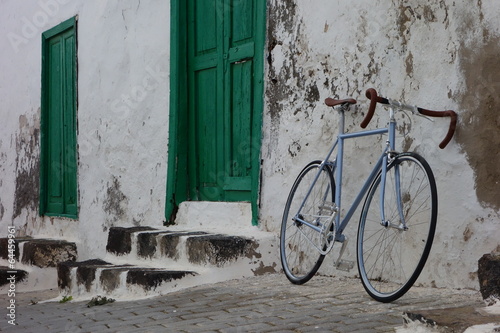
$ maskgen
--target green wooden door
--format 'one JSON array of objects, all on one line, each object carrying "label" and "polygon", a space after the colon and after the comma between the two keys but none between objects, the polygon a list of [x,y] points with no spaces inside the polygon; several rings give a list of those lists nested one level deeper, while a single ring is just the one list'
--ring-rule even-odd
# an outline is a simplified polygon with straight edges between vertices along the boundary
[{"label": "green wooden door", "polygon": [[262,88],[262,66],[256,66],[257,57],[263,57],[258,33],[263,30],[264,21],[259,9],[258,0],[189,0],[187,10],[187,48],[188,56],[187,65],[188,97],[188,163],[189,187],[192,198],[196,200],[221,201],[251,201],[255,163],[260,151],[259,146],[260,134],[259,117],[261,110]]},{"label": "green wooden door", "polygon": [[67,216],[77,218],[77,167],[76,144],[76,44],[75,19],[73,18],[44,33],[42,37],[42,137],[41,208],[41,213],[47,215]]}]

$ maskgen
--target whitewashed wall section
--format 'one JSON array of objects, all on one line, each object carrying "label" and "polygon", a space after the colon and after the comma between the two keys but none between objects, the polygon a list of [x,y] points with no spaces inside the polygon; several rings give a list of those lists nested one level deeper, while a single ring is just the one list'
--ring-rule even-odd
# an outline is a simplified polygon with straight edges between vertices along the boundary
[{"label": "whitewashed wall section", "polygon": [[[169,2],[160,0],[146,1],[131,0],[123,1],[32,0],[24,1],[3,0],[0,5],[1,45],[0,69],[2,73],[0,84],[1,113],[0,150],[0,219],[2,227],[13,224],[19,229],[19,235],[59,238],[78,241],[79,260],[102,255],[105,250],[108,229],[112,226],[125,226],[141,224],[162,225],[164,214],[168,129],[169,62]],[[41,33],[74,16],[77,16],[78,60],[78,152],[79,220],[38,217],[40,103],[41,53]]]},{"label": "whitewashed wall section", "polygon": [[[308,161],[323,158],[337,131],[337,114],[322,103],[326,97],[353,97],[359,102],[346,116],[349,131],[358,130],[367,108],[366,88],[374,87],[381,95],[436,110],[454,109],[461,119],[454,139],[443,151],[437,147],[447,130],[448,122],[441,119],[431,122],[421,118],[401,118],[400,137],[402,150],[416,151],[426,157],[435,172],[439,194],[439,209],[438,228],[430,258],[419,282],[427,285],[477,288],[477,260],[485,253],[500,250],[499,188],[500,136],[500,97],[499,27],[500,4],[490,1],[355,1],[296,1],[268,1],[268,24],[266,88],[263,136],[263,179],[261,195],[261,225],[269,230],[278,231],[283,207],[289,190],[298,172]],[[352,201],[384,141],[372,138],[346,144],[347,153],[344,206]],[[355,260],[355,243],[359,213],[348,227],[347,235],[352,239],[345,259]],[[379,107],[370,127],[387,122],[387,112]],[[336,274],[331,260],[327,260],[323,273]]]}]

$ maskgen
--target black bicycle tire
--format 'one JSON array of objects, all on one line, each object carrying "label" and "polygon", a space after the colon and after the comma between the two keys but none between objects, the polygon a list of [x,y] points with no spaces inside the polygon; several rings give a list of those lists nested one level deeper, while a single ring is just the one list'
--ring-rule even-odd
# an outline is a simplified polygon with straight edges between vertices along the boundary
[{"label": "black bicycle tire", "polygon": [[421,257],[413,272],[406,282],[398,289],[389,293],[384,293],[376,291],[368,279],[363,262],[362,245],[363,247],[362,238],[366,220],[367,211],[380,182],[381,171],[372,183],[365,200],[360,218],[358,230],[357,252],[358,270],[361,280],[365,289],[370,296],[376,300],[385,303],[394,301],[404,295],[413,285],[422,271],[429,256],[433,241],[437,222],[437,212],[438,208],[437,189],[434,176],[432,170],[426,160],[421,156],[412,152],[398,154],[392,162],[388,166],[388,172],[397,164],[402,160],[415,159],[421,165],[428,179],[431,199],[431,209],[428,233]]},{"label": "black bicycle tire", "polygon": [[[289,281],[295,284],[303,284],[310,280],[316,273],[320,267],[324,259],[325,255],[318,253],[318,258],[317,260],[309,272],[302,276],[297,276],[292,272],[286,259],[286,232],[289,221],[288,220],[289,210],[298,187],[308,172],[312,171],[317,172],[317,168],[321,165],[321,161],[312,161],[304,167],[297,177],[289,193],[283,214],[280,235],[280,257],[283,269]],[[324,169],[328,176],[330,181],[330,185],[332,189],[332,202],[335,197],[335,185],[332,171],[329,165],[325,165]]]}]

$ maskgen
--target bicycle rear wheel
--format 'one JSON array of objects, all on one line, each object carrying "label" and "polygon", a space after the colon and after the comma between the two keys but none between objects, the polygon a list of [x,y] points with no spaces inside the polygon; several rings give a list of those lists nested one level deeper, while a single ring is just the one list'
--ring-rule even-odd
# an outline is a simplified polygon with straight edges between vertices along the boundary
[{"label": "bicycle rear wheel", "polygon": [[[385,226],[381,223],[380,214],[380,194],[381,172],[372,184],[367,196],[362,210],[358,232],[357,252],[358,268],[361,279],[365,289],[371,297],[382,302],[390,302],[396,300],[408,291],[421,273],[429,254],[434,236],[437,216],[437,193],[435,181],[431,168],[424,158],[414,153],[403,153],[396,156],[387,168],[384,207],[386,221],[391,224]],[[395,184],[398,179],[400,184],[401,211],[399,207]],[[406,222],[406,228],[402,227],[401,214]]]},{"label": "bicycle rear wheel", "polygon": [[[301,172],[294,183],[287,200],[283,214],[280,237],[280,255],[283,269],[288,279],[295,284],[303,284],[312,278],[322,264],[325,255],[321,255],[317,248],[312,243],[316,244],[320,236],[319,232],[295,220],[295,217],[315,178],[318,173],[322,161],[314,161],[307,165]],[[330,167],[325,165],[320,174],[304,206],[301,211],[300,216],[303,220],[314,224],[319,222],[320,211],[326,202],[333,202],[335,189],[333,176]]]}]

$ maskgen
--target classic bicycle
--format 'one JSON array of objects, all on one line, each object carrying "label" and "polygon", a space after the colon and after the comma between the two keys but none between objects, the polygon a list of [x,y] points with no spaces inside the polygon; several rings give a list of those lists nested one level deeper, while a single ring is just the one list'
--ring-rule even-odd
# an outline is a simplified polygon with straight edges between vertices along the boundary
[{"label": "classic bicycle", "polygon": [[[339,134],[324,160],[315,160],[306,165],[293,184],[284,209],[280,237],[280,255],[283,268],[288,279],[295,284],[303,284],[313,277],[336,242],[342,243],[338,259],[334,262],[337,269],[348,270],[353,268],[355,262],[343,261],[342,257],[348,241],[343,232],[364,197],[357,234],[357,264],[360,278],[365,289],[371,297],[380,302],[392,302],[405,294],[415,282],[422,270],[428,257],[434,236],[438,209],[437,189],[433,172],[424,158],[413,152],[396,152],[395,147],[397,122],[395,116],[396,112],[402,111],[429,117],[450,117],[450,126],[446,136],[439,146],[442,150],[453,137],[458,117],[454,111],[433,111],[378,96],[376,90],[371,88],[365,92],[370,102],[369,110],[360,126],[364,129],[373,117],[377,103],[389,106],[389,121],[386,127],[349,133],[344,132],[345,113],[357,100],[326,98],[326,106],[339,107]],[[382,134],[388,134],[387,139],[381,155],[345,216],[341,217],[341,203],[344,148],[344,140]]]}]

